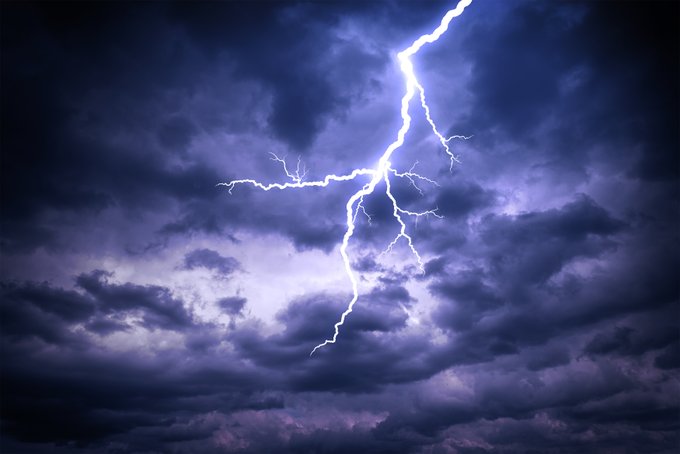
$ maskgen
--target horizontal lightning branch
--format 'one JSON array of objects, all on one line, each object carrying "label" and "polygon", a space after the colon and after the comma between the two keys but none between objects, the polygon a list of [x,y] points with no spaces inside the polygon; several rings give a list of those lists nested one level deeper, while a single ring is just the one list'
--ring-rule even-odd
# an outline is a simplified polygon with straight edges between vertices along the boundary
[{"label": "horizontal lightning branch", "polygon": [[286,169],[285,165],[285,161],[276,157],[276,160],[282,162],[284,166],[284,170],[293,181],[285,183],[276,183],[264,184],[252,179],[233,180],[227,183],[218,183],[218,186],[225,186],[229,188],[228,191],[231,194],[235,186],[239,184],[249,184],[265,191],[273,189],[280,189],[280,190],[292,188],[317,187],[326,187],[333,181],[350,181],[361,175],[371,175],[375,174],[375,169],[354,169],[350,174],[344,175],[335,175],[333,174],[325,176],[322,180],[316,181],[301,181],[304,176],[299,176],[299,173],[295,175],[291,175]]},{"label": "horizontal lightning branch", "polygon": [[413,165],[408,172],[399,173],[394,169],[390,167],[388,170],[398,177],[408,179],[411,185],[422,195],[424,194],[421,188],[417,185],[415,180],[419,180],[427,182],[439,187],[439,184],[435,181],[430,179],[413,172],[414,169],[418,162],[417,160]]},{"label": "horizontal lightning branch", "polygon": [[352,297],[337,323],[335,323],[333,336],[315,347],[311,352],[310,357],[320,348],[336,342],[340,329],[359,298],[358,281],[352,269],[348,250],[349,242],[355,231],[357,218],[360,212],[366,215],[370,224],[371,218],[364,208],[364,198],[373,194],[377,185],[381,182],[385,182],[385,195],[390,199],[392,206],[392,214],[400,227],[399,232],[381,255],[391,251],[398,241],[403,238],[416,259],[422,273],[424,269],[423,261],[408,232],[404,217],[413,217],[416,221],[423,216],[433,216],[441,218],[436,209],[419,212],[414,212],[401,208],[393,194],[390,175],[408,180],[422,196],[422,191],[416,182],[424,182],[439,186],[435,181],[414,172],[417,162],[406,172],[400,173],[391,166],[390,159],[393,153],[402,146],[410,127],[412,118],[409,113],[409,106],[417,91],[425,118],[450,159],[450,170],[459,158],[451,151],[449,141],[456,139],[469,140],[471,136],[456,135],[446,138],[439,131],[431,116],[430,109],[426,102],[424,87],[417,80],[410,57],[414,55],[425,45],[437,41],[446,31],[452,19],[460,15],[473,0],[461,0],[456,7],[445,14],[439,26],[431,33],[420,36],[407,48],[396,55],[406,82],[406,90],[401,100],[401,112],[402,123],[396,138],[383,152],[374,168],[366,169],[354,169],[350,173],[342,175],[331,174],[318,181],[304,181],[307,171],[299,158],[294,172],[290,171],[285,160],[272,153],[272,160],[281,163],[285,174],[291,181],[284,183],[273,183],[265,184],[253,179],[241,179],[217,184],[227,187],[230,194],[237,185],[250,185],[265,191],[313,187],[326,187],[332,182],[350,181],[360,176],[371,177],[363,186],[346,201],[346,230],[341,243],[340,250],[346,273],[351,283]]}]

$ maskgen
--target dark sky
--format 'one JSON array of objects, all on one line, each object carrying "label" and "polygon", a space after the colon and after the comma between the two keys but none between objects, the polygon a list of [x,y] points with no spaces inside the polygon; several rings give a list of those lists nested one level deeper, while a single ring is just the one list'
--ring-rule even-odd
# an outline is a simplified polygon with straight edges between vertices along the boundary
[{"label": "dark sky", "polygon": [[405,85],[395,56],[417,37],[434,29],[454,1],[1,3],[0,320],[0,450],[4,453],[376,453],[671,453],[680,448],[680,316],[679,3],[475,0],[436,43],[423,48],[412,60],[441,133],[474,136],[450,144],[461,160],[452,167],[415,100],[409,108],[414,120],[404,144],[390,159],[399,172],[414,168],[439,186],[420,181],[421,194],[403,178],[394,178],[392,190],[403,210],[437,210],[438,217],[405,220],[424,265],[422,274],[404,239],[381,255],[399,229],[383,184],[363,203],[371,223],[361,212],[348,250],[361,295],[335,342],[308,356],[313,347],[328,338],[352,294],[339,249],[345,229],[345,204],[367,179],[314,188],[265,191],[238,185],[231,194],[217,183],[251,177],[266,183],[290,181],[269,153],[306,165],[308,181],[374,166],[401,126],[399,111]]}]

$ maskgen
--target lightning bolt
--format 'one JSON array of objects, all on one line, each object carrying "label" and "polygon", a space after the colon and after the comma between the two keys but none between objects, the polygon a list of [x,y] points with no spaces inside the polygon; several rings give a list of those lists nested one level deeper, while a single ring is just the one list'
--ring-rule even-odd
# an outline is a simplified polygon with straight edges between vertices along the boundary
[{"label": "lightning bolt", "polygon": [[254,179],[240,179],[218,184],[227,187],[230,194],[237,185],[250,185],[265,191],[312,187],[327,187],[330,183],[353,180],[360,176],[367,176],[371,179],[346,201],[346,230],[341,243],[340,250],[346,273],[351,283],[353,295],[346,308],[335,325],[333,336],[316,346],[311,352],[310,357],[320,348],[336,342],[340,329],[359,298],[358,281],[352,269],[348,252],[349,242],[355,232],[357,215],[361,212],[371,220],[364,208],[364,198],[374,193],[376,187],[381,181],[385,182],[385,193],[392,203],[392,215],[400,226],[399,232],[381,255],[391,251],[400,239],[404,239],[416,259],[421,272],[424,272],[424,265],[411,237],[408,233],[404,217],[413,217],[417,221],[420,217],[432,215],[441,218],[436,209],[419,212],[408,211],[400,207],[392,192],[390,175],[405,179],[422,194],[417,182],[438,185],[435,181],[413,172],[417,163],[408,171],[400,173],[392,167],[390,159],[394,152],[401,147],[410,128],[412,118],[409,113],[410,103],[417,93],[427,121],[449,158],[451,170],[458,157],[450,150],[450,142],[455,139],[468,140],[471,136],[455,135],[447,138],[441,134],[431,116],[430,109],[426,102],[425,91],[416,76],[410,59],[425,45],[437,41],[447,30],[452,19],[460,15],[473,0],[461,0],[454,9],[448,11],[443,17],[439,26],[430,33],[420,36],[408,47],[397,54],[398,61],[406,82],[406,90],[401,100],[401,112],[402,124],[395,139],[383,152],[375,167],[355,169],[348,174],[340,175],[331,174],[318,181],[304,181],[307,171],[298,158],[295,172],[289,170],[285,160],[272,153],[272,160],[279,162],[290,181],[283,183],[274,183],[264,184]]}]

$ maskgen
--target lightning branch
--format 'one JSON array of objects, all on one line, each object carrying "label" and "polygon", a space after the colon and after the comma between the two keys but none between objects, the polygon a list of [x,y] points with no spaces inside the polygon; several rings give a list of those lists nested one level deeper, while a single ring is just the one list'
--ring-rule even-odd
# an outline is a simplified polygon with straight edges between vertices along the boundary
[{"label": "lightning branch", "polygon": [[279,162],[290,181],[282,183],[263,183],[253,179],[240,179],[218,184],[227,187],[230,194],[237,185],[250,185],[265,191],[295,189],[314,187],[326,187],[332,183],[353,180],[362,177],[368,179],[363,187],[353,194],[346,202],[346,230],[342,239],[340,250],[346,273],[351,283],[352,296],[345,310],[335,324],[333,336],[314,347],[310,356],[320,348],[336,342],[342,326],[359,298],[358,281],[352,268],[348,251],[349,242],[354,234],[359,213],[363,213],[370,221],[370,217],[364,207],[364,199],[374,193],[377,185],[381,182],[385,182],[385,194],[391,202],[393,216],[400,228],[398,233],[383,252],[387,253],[403,238],[417,262],[420,270],[425,271],[422,259],[407,230],[405,219],[411,217],[417,220],[421,217],[430,215],[441,218],[436,208],[420,212],[414,212],[401,208],[391,189],[391,177],[406,179],[414,188],[422,194],[422,190],[419,185],[426,183],[438,186],[436,182],[415,172],[416,163],[407,172],[399,172],[393,168],[389,158],[401,147],[410,128],[412,118],[409,112],[411,101],[417,94],[426,119],[449,158],[451,170],[458,157],[451,151],[450,142],[455,139],[468,140],[470,136],[455,135],[448,137],[442,135],[431,116],[430,109],[426,101],[425,90],[417,78],[410,58],[418,53],[423,46],[437,41],[447,30],[452,19],[460,15],[473,0],[460,0],[456,7],[445,14],[440,23],[431,33],[420,36],[408,47],[397,54],[400,67],[406,83],[405,92],[401,100],[401,111],[402,124],[394,141],[384,150],[375,167],[354,169],[350,172],[342,175],[331,174],[318,181],[303,181],[308,171],[298,158],[294,171],[289,168],[285,160],[272,153],[272,160]]}]

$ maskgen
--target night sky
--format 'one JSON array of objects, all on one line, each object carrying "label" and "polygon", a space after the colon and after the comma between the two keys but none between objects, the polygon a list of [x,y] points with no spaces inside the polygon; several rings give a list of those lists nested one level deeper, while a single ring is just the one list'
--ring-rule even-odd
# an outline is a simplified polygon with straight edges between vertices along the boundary
[{"label": "night sky", "polygon": [[361,295],[334,344],[309,352],[330,336],[352,293],[340,253],[348,198],[368,181],[363,177],[318,188],[263,191],[243,184],[230,191],[217,183],[248,177],[267,183],[290,181],[270,153],[307,167],[306,181],[372,167],[397,134],[405,84],[395,55],[420,35],[431,32],[457,0],[449,1],[2,3],[0,35],[1,176],[0,183],[0,450],[4,453],[670,453],[680,449],[680,314],[679,3],[475,0],[440,39],[411,58],[441,133],[473,137],[449,142],[460,161],[452,166],[414,100],[410,133],[390,161],[399,172],[414,169],[439,185],[418,181],[422,194],[404,178],[394,178],[392,191],[405,211],[437,210],[438,215],[405,220],[424,265],[423,273],[403,237],[389,253],[381,254],[400,231],[382,183],[364,205],[348,250]]}]

